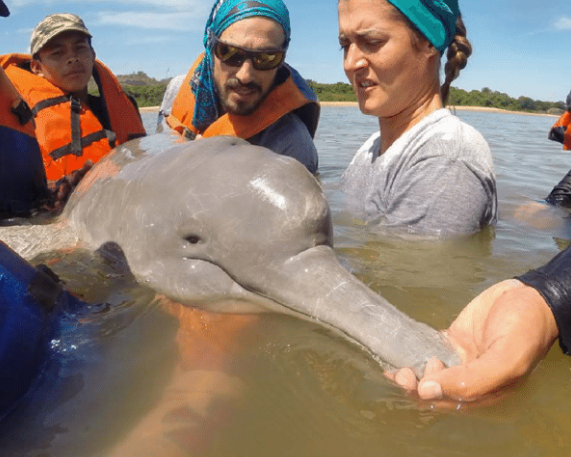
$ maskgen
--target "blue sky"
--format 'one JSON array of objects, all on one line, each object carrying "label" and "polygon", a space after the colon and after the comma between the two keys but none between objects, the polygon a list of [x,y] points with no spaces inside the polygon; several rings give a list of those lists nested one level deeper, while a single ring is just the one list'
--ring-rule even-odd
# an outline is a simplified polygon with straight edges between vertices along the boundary
[{"label": "blue sky", "polygon": [[[5,0],[13,15],[0,21],[0,53],[27,52],[30,34],[35,25],[48,14],[59,12],[71,12],[81,16],[94,36],[93,44],[99,58],[117,74],[127,74],[141,70],[151,76],[159,79],[185,73],[202,48],[202,33],[214,0]],[[506,93],[513,97],[524,95],[536,99],[551,101],[564,100],[571,89],[571,0],[459,0],[474,52],[467,67],[453,85],[466,90],[479,90],[486,87]],[[292,42],[287,59],[304,77],[326,83],[347,82],[342,67],[342,55],[338,46],[336,0],[285,0],[290,11],[292,26]]]}]

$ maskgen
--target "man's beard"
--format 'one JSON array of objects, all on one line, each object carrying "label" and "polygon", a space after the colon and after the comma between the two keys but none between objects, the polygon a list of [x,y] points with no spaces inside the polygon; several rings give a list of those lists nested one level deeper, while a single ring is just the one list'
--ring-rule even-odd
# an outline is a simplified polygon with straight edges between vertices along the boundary
[{"label": "man's beard", "polygon": [[[269,93],[270,89],[264,93],[261,86],[253,82],[247,84],[243,84],[236,78],[232,78],[225,83],[223,87],[224,89],[221,93],[220,101],[221,107],[224,113],[228,113],[236,115],[246,116],[252,114],[259,106]],[[256,91],[260,95],[258,99],[251,101],[247,101],[229,102],[228,96],[233,90],[243,88]]]}]

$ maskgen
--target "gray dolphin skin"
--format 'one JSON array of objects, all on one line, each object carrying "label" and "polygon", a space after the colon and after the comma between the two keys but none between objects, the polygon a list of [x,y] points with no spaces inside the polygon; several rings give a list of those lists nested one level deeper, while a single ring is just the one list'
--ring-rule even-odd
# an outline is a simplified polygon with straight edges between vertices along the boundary
[{"label": "gray dolphin skin", "polygon": [[340,264],[333,248],[330,210],[317,180],[297,161],[235,138],[219,137],[175,144],[173,134],[159,134],[125,143],[102,160],[89,172],[73,194],[60,218],[51,224],[0,228],[0,238],[28,260],[41,252],[72,246],[95,250],[107,243],[115,243],[121,248],[136,279],[172,299],[187,305],[203,307],[216,312],[249,312],[263,310],[294,314],[332,328],[368,350],[385,367],[412,367],[420,377],[427,360],[435,356],[449,366],[460,364],[460,358],[441,333],[408,317],[358,280]]}]

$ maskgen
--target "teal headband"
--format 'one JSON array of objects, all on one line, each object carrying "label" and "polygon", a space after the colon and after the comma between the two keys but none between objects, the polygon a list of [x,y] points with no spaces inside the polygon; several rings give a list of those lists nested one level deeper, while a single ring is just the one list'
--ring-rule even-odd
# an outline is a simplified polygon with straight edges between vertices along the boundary
[{"label": "teal headband", "polygon": [[426,38],[442,53],[443,53],[453,40],[456,32],[456,19],[460,13],[459,10],[458,0],[387,0],[411,21]]}]

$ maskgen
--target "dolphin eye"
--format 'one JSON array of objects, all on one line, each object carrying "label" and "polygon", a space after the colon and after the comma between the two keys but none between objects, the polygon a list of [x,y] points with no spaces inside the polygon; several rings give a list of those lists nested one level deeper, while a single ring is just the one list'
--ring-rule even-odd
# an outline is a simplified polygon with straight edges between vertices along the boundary
[{"label": "dolphin eye", "polygon": [[185,240],[191,244],[198,244],[201,240],[200,236],[196,235],[190,235],[186,237],[185,236]]}]

